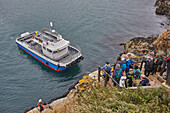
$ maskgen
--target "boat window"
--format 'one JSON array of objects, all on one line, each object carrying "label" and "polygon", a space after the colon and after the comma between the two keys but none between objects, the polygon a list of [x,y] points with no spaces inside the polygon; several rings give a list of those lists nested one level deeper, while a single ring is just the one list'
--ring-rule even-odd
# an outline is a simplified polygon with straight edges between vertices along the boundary
[{"label": "boat window", "polygon": [[58,51],[53,51],[53,53],[61,52],[62,51],[66,49],[67,48],[64,48]]},{"label": "boat window", "polygon": [[46,49],[43,45],[43,49],[46,50]]},{"label": "boat window", "polygon": [[53,51],[53,53],[57,53],[59,51]]},{"label": "boat window", "polygon": [[62,51],[67,48],[62,48],[64,49],[59,50],[60,53]]},{"label": "boat window", "polygon": [[51,53],[53,52],[51,50],[47,48],[47,51]]}]

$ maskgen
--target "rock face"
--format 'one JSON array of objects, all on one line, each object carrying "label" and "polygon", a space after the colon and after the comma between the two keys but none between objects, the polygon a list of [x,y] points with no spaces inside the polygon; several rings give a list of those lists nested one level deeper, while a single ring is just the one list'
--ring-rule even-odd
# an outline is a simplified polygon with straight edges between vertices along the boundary
[{"label": "rock face", "polygon": [[170,27],[166,30],[168,31],[165,31],[161,34],[158,36],[157,41],[156,39],[153,43],[156,47],[156,49],[155,50],[160,53],[164,55],[165,56],[169,56],[170,54]]},{"label": "rock face", "polygon": [[141,56],[141,55],[150,53],[154,52],[154,45],[152,43],[158,38],[156,37],[150,37],[146,38],[142,37],[136,37],[138,38],[134,38],[130,40],[130,41],[125,44],[124,45],[124,53],[132,53],[136,55]]},{"label": "rock face", "polygon": [[157,52],[166,57],[170,55],[170,26],[167,30],[167,31],[164,32],[157,37],[146,37],[148,38],[140,37],[134,38],[132,39],[128,42],[124,44],[120,44],[123,45],[124,45],[124,51],[125,55],[127,53],[132,53],[136,55],[141,56],[148,54],[153,54],[157,53]]},{"label": "rock face", "polygon": [[157,6],[155,13],[159,15],[165,15],[170,16],[170,0],[156,0],[155,6]]}]

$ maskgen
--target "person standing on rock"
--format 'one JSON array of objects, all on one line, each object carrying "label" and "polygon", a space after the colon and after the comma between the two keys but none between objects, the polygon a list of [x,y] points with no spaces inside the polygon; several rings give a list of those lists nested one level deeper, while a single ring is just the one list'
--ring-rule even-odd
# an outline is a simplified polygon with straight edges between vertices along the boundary
[{"label": "person standing on rock", "polygon": [[[121,68],[120,69],[120,64],[116,64],[116,66],[113,74],[112,77],[115,81],[119,84],[120,79],[123,74],[123,72]],[[114,86],[116,86],[116,83],[114,81]]]},{"label": "person standing on rock", "polygon": [[40,106],[40,113],[44,110],[45,106],[45,105],[42,104],[42,99],[39,99],[39,101],[37,105],[39,108]]},{"label": "person standing on rock", "polygon": [[[101,71],[102,70],[104,69],[110,76],[111,74],[111,67],[109,62],[106,62],[105,66],[101,67]],[[107,81],[109,81],[109,77],[107,77]],[[107,73],[104,73],[104,78],[106,74]]]},{"label": "person standing on rock", "polygon": [[134,76],[133,69],[129,69],[129,71],[126,75],[127,79],[127,82],[126,87],[132,87],[132,86],[134,82],[133,83],[134,79]]},{"label": "person standing on rock", "polygon": [[137,65],[135,65],[133,70],[134,76],[135,79],[139,79],[141,75],[141,72]]},{"label": "person standing on rock", "polygon": [[151,71],[152,71],[153,67],[153,62],[149,56],[148,56],[146,60],[143,60],[144,63],[145,61],[144,69],[145,67],[145,69],[144,73],[147,78],[149,76]]},{"label": "person standing on rock", "polygon": [[126,64],[126,73],[130,72],[128,71],[130,70],[128,69],[133,67],[133,60],[129,58],[131,57],[129,56],[125,56],[124,62],[125,60]]}]

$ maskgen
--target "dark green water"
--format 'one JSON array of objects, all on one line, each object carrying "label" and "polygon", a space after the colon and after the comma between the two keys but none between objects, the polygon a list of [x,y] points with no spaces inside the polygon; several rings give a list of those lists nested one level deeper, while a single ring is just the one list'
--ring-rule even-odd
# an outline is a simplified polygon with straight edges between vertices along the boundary
[{"label": "dark green water", "polygon": [[[165,27],[161,26],[159,22],[170,22],[165,16],[159,16],[155,15],[154,0],[82,0],[8,0],[0,0],[0,49],[1,47],[0,56],[0,104],[1,102],[0,111],[2,113],[22,113],[28,108],[36,105],[39,98],[43,98],[44,102],[63,94],[71,84],[77,80],[85,73],[95,70],[99,64],[102,65],[107,61],[112,62],[116,58],[123,48],[116,45],[121,42],[125,42],[134,37],[139,36],[147,36],[159,34],[165,30]],[[21,33],[28,31],[42,30],[44,28],[48,27],[48,21],[52,21],[54,24],[54,28],[66,39],[70,41],[72,45],[80,47],[85,59],[80,63],[71,68],[70,68],[63,72],[55,72],[42,64],[18,48],[15,43],[15,38],[19,37]]]}]

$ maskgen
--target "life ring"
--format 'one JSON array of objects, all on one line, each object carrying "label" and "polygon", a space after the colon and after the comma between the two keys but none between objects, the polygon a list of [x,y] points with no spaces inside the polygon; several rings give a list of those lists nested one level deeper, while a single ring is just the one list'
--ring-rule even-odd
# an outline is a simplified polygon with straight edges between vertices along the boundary
[{"label": "life ring", "polygon": [[43,34],[44,33],[46,33],[44,31],[48,31],[45,29],[43,29]]},{"label": "life ring", "polygon": [[42,41],[39,37],[38,39],[40,43],[41,42],[42,44]]}]

